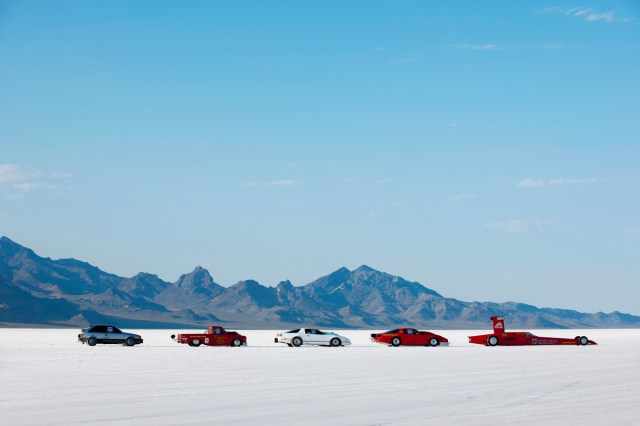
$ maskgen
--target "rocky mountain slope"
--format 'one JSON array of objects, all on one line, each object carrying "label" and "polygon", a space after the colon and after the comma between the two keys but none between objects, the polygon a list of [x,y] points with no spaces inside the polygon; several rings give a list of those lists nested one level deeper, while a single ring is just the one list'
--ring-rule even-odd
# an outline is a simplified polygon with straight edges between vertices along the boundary
[{"label": "rocky mountain slope", "polygon": [[518,303],[465,302],[445,297],[423,285],[364,266],[352,270],[341,268],[304,286],[294,286],[286,280],[273,287],[264,286],[253,280],[241,281],[229,287],[218,285],[206,269],[197,266],[192,272],[183,275],[174,283],[166,282],[152,274],[140,273],[130,278],[117,277],[89,264],[73,259],[54,260],[43,257],[3,236],[0,240],[0,324],[76,325],[103,322],[117,323],[122,326],[149,327],[200,327],[213,322],[236,327],[259,328],[279,328],[302,324],[324,327],[348,327],[381,328],[408,325],[431,328],[488,328],[490,315],[508,316],[510,327],[561,328],[604,327],[640,327],[640,317],[619,313],[582,313],[571,310],[544,308]]}]

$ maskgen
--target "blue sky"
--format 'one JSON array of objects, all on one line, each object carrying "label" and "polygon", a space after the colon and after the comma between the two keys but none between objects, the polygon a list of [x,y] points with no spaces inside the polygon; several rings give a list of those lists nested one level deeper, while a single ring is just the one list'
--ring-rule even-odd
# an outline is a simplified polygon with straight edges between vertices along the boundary
[{"label": "blue sky", "polygon": [[288,278],[299,286],[342,266],[353,268],[363,264],[422,283],[445,295],[465,300],[515,301],[588,311],[617,310],[639,314],[640,284],[640,4],[630,1],[576,3],[556,2],[330,2],[92,2],[0,1],[0,233],[51,258],[78,257],[122,277],[149,271],[170,282],[201,264],[224,286],[249,277],[269,286]]}]

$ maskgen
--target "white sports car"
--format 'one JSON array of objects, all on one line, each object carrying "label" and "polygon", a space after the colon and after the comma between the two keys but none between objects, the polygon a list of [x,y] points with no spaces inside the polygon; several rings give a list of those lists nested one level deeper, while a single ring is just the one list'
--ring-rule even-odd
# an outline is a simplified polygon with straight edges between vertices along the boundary
[{"label": "white sports car", "polygon": [[314,345],[331,346],[335,347],[340,346],[351,345],[350,339],[332,332],[324,332],[316,329],[308,328],[301,328],[288,331],[279,334],[274,338],[275,343],[285,343],[290,347],[298,347],[303,345]]}]

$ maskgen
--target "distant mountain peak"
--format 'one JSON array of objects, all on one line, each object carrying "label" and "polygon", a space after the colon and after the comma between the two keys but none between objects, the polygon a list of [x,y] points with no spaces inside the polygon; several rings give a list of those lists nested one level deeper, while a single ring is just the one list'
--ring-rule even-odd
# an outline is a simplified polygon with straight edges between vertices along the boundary
[{"label": "distant mountain peak", "polygon": [[200,266],[196,266],[192,272],[185,274],[181,275],[177,282],[175,283],[177,288],[194,289],[207,289],[216,288],[220,287],[213,279],[208,270]]},{"label": "distant mountain peak", "polygon": [[367,265],[361,265],[361,266],[354,270],[353,272],[380,272],[372,268]]},{"label": "distant mountain peak", "polygon": [[347,268],[343,266],[343,267],[340,268],[328,275],[330,277],[342,276],[346,276],[351,274],[351,271]]},{"label": "distant mountain peak", "polygon": [[2,252],[10,255],[14,255],[19,253],[36,254],[32,250],[21,245],[13,241],[5,236],[0,237],[0,249]]},{"label": "distant mountain peak", "polygon": [[157,274],[153,274],[145,272],[138,272],[133,278],[154,278],[158,279],[159,278]]}]

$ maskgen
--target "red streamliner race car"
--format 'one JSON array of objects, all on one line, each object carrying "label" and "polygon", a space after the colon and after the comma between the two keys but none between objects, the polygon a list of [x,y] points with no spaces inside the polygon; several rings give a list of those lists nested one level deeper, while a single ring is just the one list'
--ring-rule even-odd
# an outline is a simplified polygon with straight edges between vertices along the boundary
[{"label": "red streamliner race car", "polygon": [[510,346],[535,345],[576,345],[580,346],[589,345],[596,345],[597,343],[584,336],[577,336],[573,338],[541,337],[528,332],[506,332],[503,317],[493,316],[491,319],[493,323],[493,334],[489,334],[469,336],[469,343],[479,344],[487,346],[495,346],[499,345]]},{"label": "red streamliner race car", "polygon": [[371,339],[373,342],[380,343],[397,347],[401,345],[428,346],[448,346],[449,342],[447,338],[428,331],[421,331],[411,328],[401,328],[379,333],[371,334]]},{"label": "red streamliner race car", "polygon": [[223,327],[217,326],[209,326],[205,332],[201,334],[194,334],[188,333],[175,335],[171,335],[171,338],[178,343],[187,344],[190,346],[198,347],[202,344],[210,346],[233,346],[235,347],[245,345],[247,344],[246,336],[240,334],[234,331],[226,331]]}]

